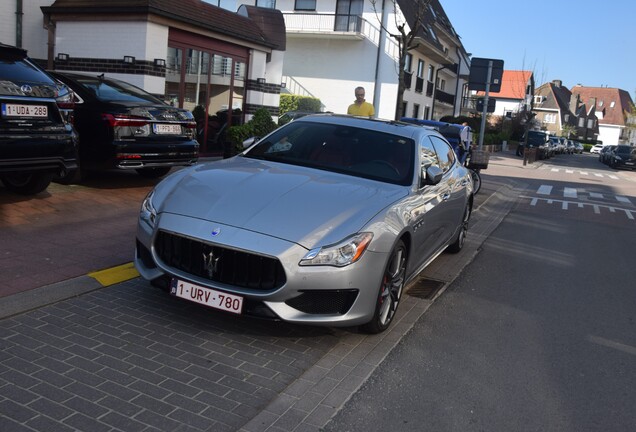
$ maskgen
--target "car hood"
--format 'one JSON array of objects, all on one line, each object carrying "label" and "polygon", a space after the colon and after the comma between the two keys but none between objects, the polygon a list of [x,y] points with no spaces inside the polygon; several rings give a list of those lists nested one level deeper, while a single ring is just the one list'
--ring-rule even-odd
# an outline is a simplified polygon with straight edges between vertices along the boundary
[{"label": "car hood", "polygon": [[250,159],[239,156],[226,160],[198,165],[165,180],[155,191],[157,211],[177,214],[241,228],[297,243],[308,249],[337,242],[361,230],[377,213],[408,194],[408,188],[315,169]]}]

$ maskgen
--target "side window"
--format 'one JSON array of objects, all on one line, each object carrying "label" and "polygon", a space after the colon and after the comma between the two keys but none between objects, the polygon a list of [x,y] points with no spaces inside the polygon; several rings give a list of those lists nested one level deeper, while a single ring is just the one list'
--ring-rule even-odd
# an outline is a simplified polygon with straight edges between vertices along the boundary
[{"label": "side window", "polygon": [[439,163],[436,152],[431,141],[426,138],[420,143],[420,159],[421,167],[425,169],[433,165],[439,166]]},{"label": "side window", "polygon": [[429,136],[432,142],[438,157],[440,167],[444,173],[448,172],[451,168],[455,160],[455,154],[451,146],[444,140],[436,136]]}]

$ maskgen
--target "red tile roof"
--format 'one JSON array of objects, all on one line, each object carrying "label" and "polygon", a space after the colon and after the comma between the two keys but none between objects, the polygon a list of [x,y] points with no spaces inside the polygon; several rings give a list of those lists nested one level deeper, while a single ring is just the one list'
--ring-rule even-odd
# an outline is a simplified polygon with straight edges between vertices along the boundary
[{"label": "red tile roof", "polygon": [[593,107],[592,99],[595,98],[596,113],[602,113],[602,119],[599,114],[599,124],[625,125],[625,114],[631,110],[633,102],[628,92],[617,88],[599,87],[586,87],[578,85],[572,88],[571,93],[580,95],[581,101],[585,103],[588,107]]},{"label": "red tile roof", "polygon": [[[503,70],[500,92],[490,92],[489,96],[500,99],[509,99],[524,100],[526,93],[526,87],[531,83],[532,71]],[[478,95],[483,96],[486,92],[478,92]]]}]

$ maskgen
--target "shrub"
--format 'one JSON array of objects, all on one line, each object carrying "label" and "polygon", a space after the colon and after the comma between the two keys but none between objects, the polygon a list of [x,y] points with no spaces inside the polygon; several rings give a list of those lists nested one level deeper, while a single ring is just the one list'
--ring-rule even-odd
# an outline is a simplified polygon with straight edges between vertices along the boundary
[{"label": "shrub", "polygon": [[288,94],[280,94],[279,111],[279,116],[289,111],[297,111],[320,112],[322,107],[320,99],[312,97]]},{"label": "shrub", "polygon": [[253,117],[246,123],[242,125],[231,126],[227,132],[227,140],[230,145],[230,147],[227,152],[223,152],[225,157],[229,157],[243,151],[243,142],[250,137],[263,137],[277,128],[276,124],[269,113],[266,108],[260,108],[255,112]]}]

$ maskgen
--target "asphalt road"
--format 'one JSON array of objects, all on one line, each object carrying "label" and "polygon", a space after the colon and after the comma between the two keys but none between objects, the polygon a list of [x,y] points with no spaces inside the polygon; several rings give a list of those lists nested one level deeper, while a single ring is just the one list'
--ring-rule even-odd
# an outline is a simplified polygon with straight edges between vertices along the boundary
[{"label": "asphalt road", "polygon": [[517,205],[481,247],[479,254],[421,319],[324,430],[329,431],[573,431],[636,431],[636,293],[634,286],[633,254],[636,249],[636,173],[620,172],[603,167],[593,156],[561,156],[544,163],[520,194]]}]

